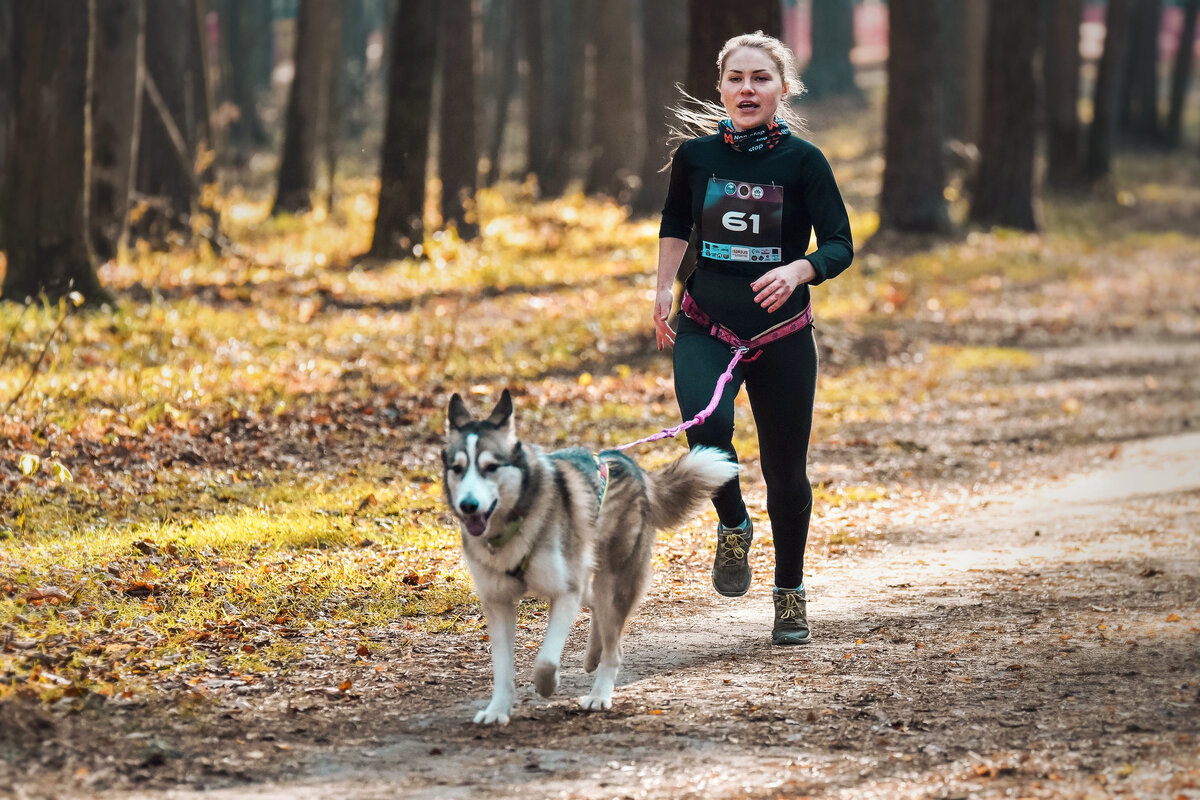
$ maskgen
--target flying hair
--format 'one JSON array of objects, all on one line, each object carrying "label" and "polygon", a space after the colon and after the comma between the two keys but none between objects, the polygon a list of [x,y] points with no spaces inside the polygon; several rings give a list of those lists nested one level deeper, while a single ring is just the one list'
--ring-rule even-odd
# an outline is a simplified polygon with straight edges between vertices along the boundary
[{"label": "flying hair", "polygon": [[[728,56],[738,48],[749,47],[763,51],[772,59],[783,82],[788,88],[781,99],[776,115],[787,123],[791,130],[798,133],[807,131],[806,122],[791,105],[791,100],[800,97],[806,90],[799,76],[794,53],[781,41],[760,31],[732,37],[723,45],[716,60],[718,85],[723,74]],[[717,133],[719,122],[729,116],[721,104],[711,100],[702,100],[688,93],[681,85],[676,84],[682,97],[681,102],[669,109],[678,122],[669,126],[667,140],[673,155],[679,144],[689,139]],[[663,169],[670,168],[668,163]]]}]

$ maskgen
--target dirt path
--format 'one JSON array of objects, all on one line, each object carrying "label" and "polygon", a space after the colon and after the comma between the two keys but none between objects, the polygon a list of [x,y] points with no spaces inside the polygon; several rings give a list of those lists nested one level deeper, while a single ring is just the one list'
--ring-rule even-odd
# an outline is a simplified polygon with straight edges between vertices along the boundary
[{"label": "dirt path", "polygon": [[443,663],[428,685],[392,702],[366,702],[342,713],[342,730],[307,742],[281,718],[279,735],[242,743],[223,759],[231,776],[276,762],[233,788],[106,793],[111,798],[482,797],[650,798],[795,797],[1200,797],[1200,435],[1181,435],[1128,444],[1096,468],[1018,497],[978,496],[961,508],[918,508],[901,509],[879,551],[867,557],[828,561],[809,581],[815,643],[800,649],[769,646],[770,602],[763,573],[748,598],[695,603],[653,602],[638,617],[627,646],[627,664],[611,714],[579,713],[573,700],[589,686],[581,668],[582,624],[568,643],[561,694],[548,702],[535,697],[527,681],[533,651],[519,647],[520,703],[511,726],[481,729],[467,722],[489,692],[486,660],[447,673]]}]

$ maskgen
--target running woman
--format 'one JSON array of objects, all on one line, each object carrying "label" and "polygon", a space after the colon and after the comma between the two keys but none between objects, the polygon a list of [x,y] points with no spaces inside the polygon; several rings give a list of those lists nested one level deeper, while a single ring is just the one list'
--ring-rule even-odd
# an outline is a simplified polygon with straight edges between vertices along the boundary
[{"label": "running woman", "polygon": [[[745,384],[757,430],[775,551],[773,644],[802,644],[811,641],[802,566],[814,498],[806,471],[818,362],[812,324],[809,288],[837,276],[849,266],[854,255],[848,216],[830,166],[818,148],[796,135],[805,127],[787,100],[803,91],[792,53],[782,42],[759,31],[729,39],[718,55],[720,104],[702,101],[673,109],[681,123],[661,222],[654,321],[659,349],[674,346],[674,384],[682,417],[689,420],[706,407],[737,346],[748,347],[714,413],[702,424],[688,430],[689,445],[719,447],[733,458],[734,398]],[[752,583],[748,552],[754,533],[737,477],[718,490],[713,502],[719,518],[712,581],[718,593],[731,597],[746,595]],[[677,332],[667,322],[673,306],[673,283],[694,230],[697,249],[696,267],[687,280]],[[818,247],[806,254],[814,230]]]}]

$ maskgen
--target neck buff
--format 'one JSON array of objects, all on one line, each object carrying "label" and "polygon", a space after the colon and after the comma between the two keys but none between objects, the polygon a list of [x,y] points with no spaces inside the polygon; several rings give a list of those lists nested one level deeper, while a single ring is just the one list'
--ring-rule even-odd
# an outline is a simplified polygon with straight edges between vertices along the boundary
[{"label": "neck buff", "polygon": [[772,121],[750,129],[739,131],[735,129],[729,119],[724,119],[719,122],[719,130],[725,143],[735,151],[753,154],[761,154],[771,150],[781,141],[790,134],[790,130],[785,122],[777,116]]}]

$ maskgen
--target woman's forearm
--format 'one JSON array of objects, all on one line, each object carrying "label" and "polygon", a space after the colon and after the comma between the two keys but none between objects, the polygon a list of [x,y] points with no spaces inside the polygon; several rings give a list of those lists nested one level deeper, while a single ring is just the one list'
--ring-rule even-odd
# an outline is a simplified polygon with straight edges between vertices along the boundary
[{"label": "woman's forearm", "polygon": [[661,237],[659,241],[659,246],[657,276],[657,292],[660,293],[666,290],[671,290],[688,245],[686,240],[669,237]]}]

